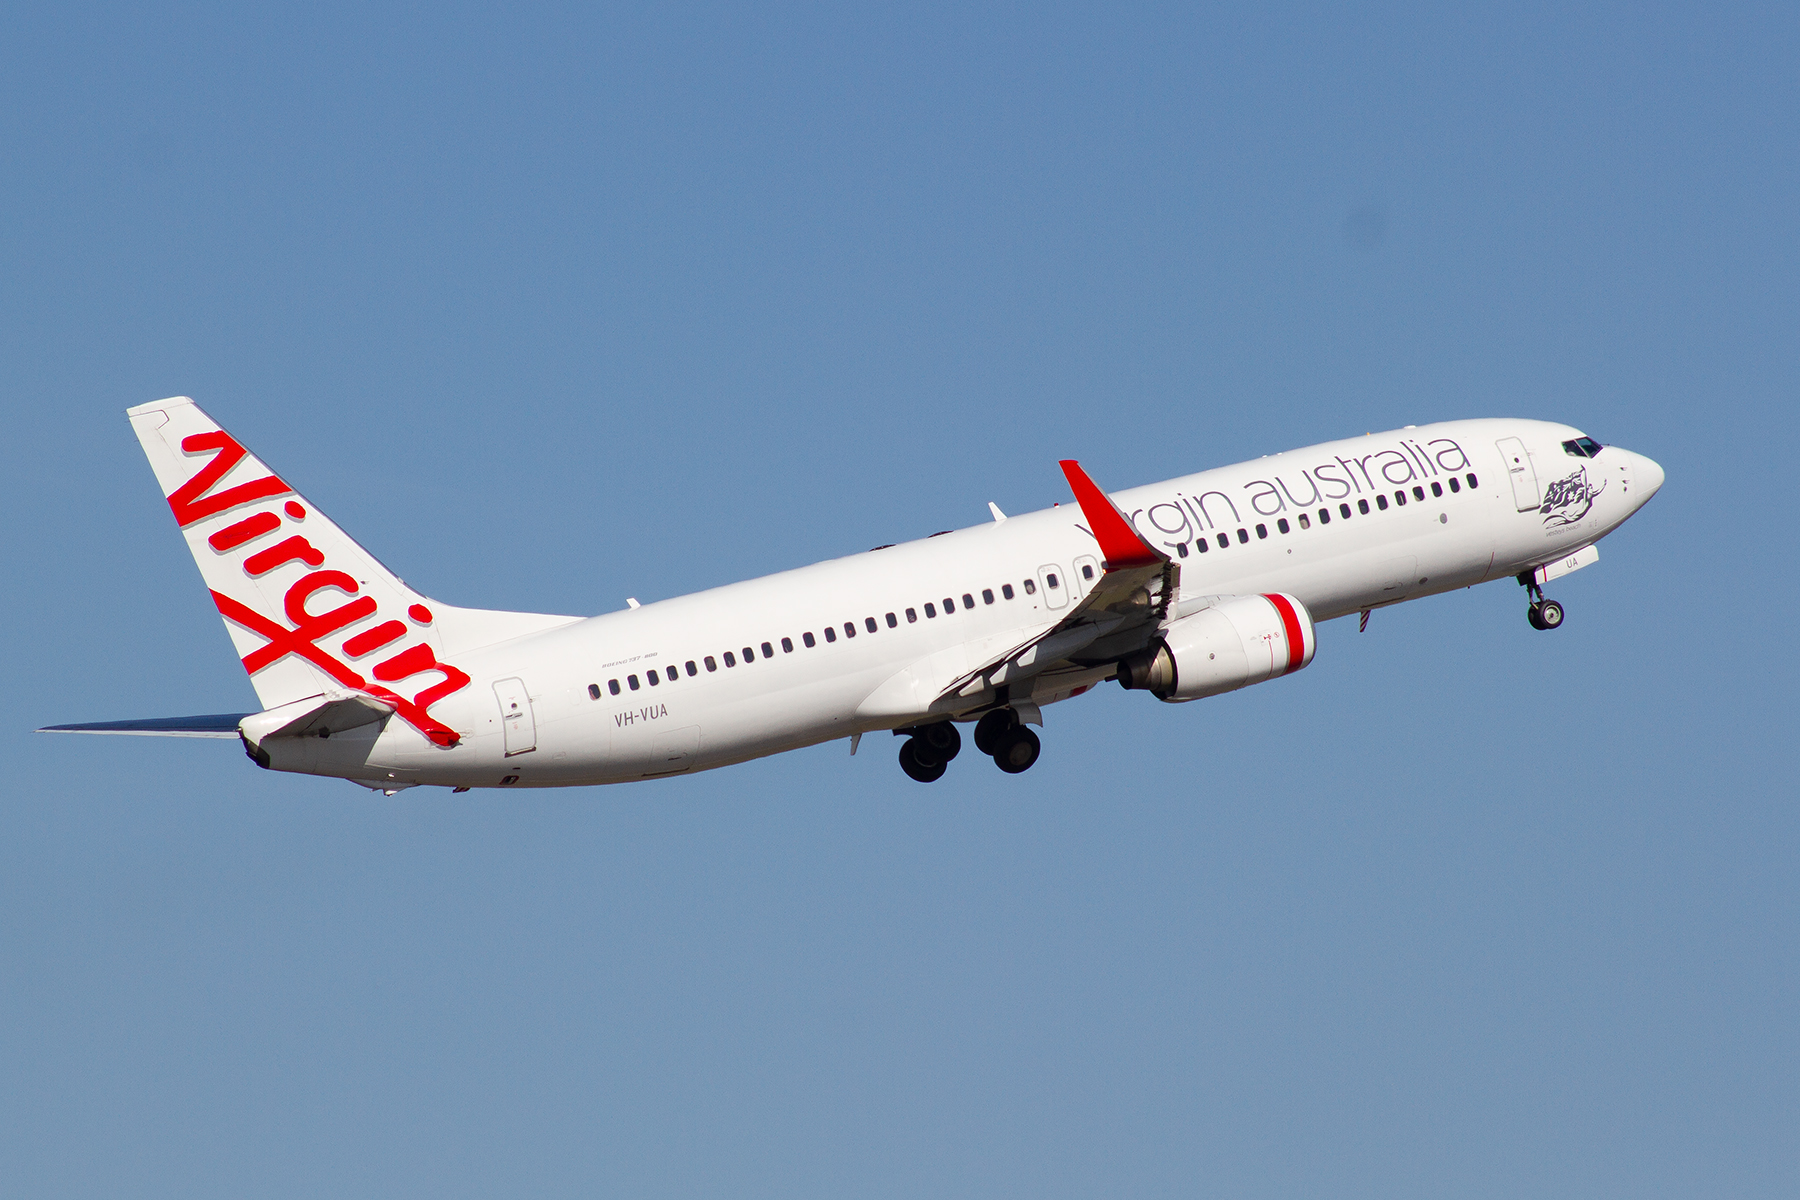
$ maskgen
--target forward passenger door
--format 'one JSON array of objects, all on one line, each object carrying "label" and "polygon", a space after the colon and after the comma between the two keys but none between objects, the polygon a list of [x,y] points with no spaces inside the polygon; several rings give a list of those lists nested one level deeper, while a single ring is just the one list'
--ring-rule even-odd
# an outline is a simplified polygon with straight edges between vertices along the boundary
[{"label": "forward passenger door", "polygon": [[1535,470],[1528,451],[1521,439],[1514,437],[1499,439],[1497,444],[1507,467],[1517,510],[1521,512],[1537,509],[1541,503],[1541,496]]}]

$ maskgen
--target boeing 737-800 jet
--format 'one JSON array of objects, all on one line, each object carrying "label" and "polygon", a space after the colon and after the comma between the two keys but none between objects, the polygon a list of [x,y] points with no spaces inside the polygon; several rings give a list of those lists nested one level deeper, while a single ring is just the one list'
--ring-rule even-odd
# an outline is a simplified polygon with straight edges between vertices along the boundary
[{"label": "boeing 737-800 jet", "polygon": [[236,737],[259,767],[348,779],[373,789],[576,786],[631,781],[709,769],[826,741],[888,730],[905,735],[899,763],[913,780],[936,781],[961,749],[960,723],[1003,772],[1021,773],[1038,759],[1042,709],[1112,680],[1172,703],[1201,699],[1295,672],[1313,660],[1315,623],[1492,580],[1515,579],[1528,589],[1530,625],[1554,630],[1564,614],[1541,585],[1598,559],[1597,542],[1635,513],[1664,482],[1656,462],[1550,421],[1481,419],[1438,423],[1310,447],[1107,495],[1071,460],[1060,464],[1078,504],[1009,517],[991,504],[992,522],[677,598],[588,618],[456,608],[416,594],[185,397],[134,407],[128,415],[265,710],[256,713],[56,726],[50,731]]}]

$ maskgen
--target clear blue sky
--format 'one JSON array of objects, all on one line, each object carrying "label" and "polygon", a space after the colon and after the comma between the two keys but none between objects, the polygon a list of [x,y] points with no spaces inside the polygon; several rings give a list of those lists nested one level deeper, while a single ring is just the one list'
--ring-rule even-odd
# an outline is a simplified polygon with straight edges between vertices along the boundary
[{"label": "clear blue sky", "polygon": [[[3,797],[0,801],[0,1191],[19,1196],[1250,1197],[1792,1196],[1800,1191],[1794,502],[1800,319],[1800,19],[1792,5],[1297,7],[839,7],[125,6],[37,4],[0,11],[0,362],[5,364]],[[1530,631],[1518,587],[1502,583],[1326,626],[1309,671],[1244,693],[1178,708],[1111,687],[1048,713],[1042,761],[1018,779],[966,758],[931,789],[906,781],[881,738],[646,786],[528,794],[371,796],[350,784],[259,772],[231,743],[33,736],[45,722],[248,709],[250,692],[122,414],[130,404],[190,394],[412,583],[450,603],[588,614],[696,589],[1067,499],[1054,459],[1074,455],[1115,489],[1369,429],[1473,415],[1553,417],[1659,459],[1669,484],[1588,569],[1553,588],[1570,613],[1560,633]]]}]

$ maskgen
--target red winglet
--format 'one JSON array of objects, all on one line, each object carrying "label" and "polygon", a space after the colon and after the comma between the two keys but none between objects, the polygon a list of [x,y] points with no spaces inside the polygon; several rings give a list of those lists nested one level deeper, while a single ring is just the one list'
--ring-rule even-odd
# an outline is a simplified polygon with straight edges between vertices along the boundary
[{"label": "red winglet", "polygon": [[1119,509],[1084,472],[1076,460],[1060,460],[1060,465],[1101,548],[1105,566],[1109,569],[1150,566],[1165,561],[1166,557],[1146,543]]}]

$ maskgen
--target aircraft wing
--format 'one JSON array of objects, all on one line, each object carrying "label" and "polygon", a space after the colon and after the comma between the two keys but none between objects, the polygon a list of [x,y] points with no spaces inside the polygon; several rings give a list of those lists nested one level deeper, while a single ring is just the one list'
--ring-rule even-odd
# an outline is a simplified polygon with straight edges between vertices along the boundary
[{"label": "aircraft wing", "polygon": [[1038,674],[1057,661],[1115,658],[1144,648],[1164,622],[1179,591],[1179,565],[1144,541],[1121,511],[1085,473],[1075,459],[1060,463],[1103,554],[1103,573],[1083,599],[1057,623],[956,678],[939,696],[940,702],[976,686],[1003,686]]}]

